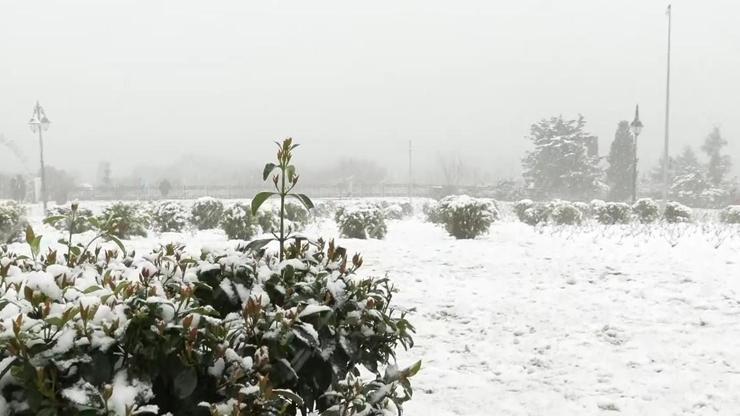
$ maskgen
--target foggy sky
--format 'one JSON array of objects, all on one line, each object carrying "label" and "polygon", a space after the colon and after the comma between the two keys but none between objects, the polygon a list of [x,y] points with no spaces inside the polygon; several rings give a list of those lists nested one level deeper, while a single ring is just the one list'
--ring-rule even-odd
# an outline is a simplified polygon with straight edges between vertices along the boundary
[{"label": "foggy sky", "polygon": [[[434,168],[440,155],[455,154],[496,176],[519,176],[529,126],[541,118],[559,114],[573,118],[582,112],[605,155],[619,120],[630,119],[638,102],[645,127],[639,145],[641,162],[654,166],[662,149],[665,83],[666,1],[641,0],[499,1],[377,0],[370,2],[338,1],[202,1],[0,0],[0,132],[20,145],[36,169],[38,143],[26,125],[36,99],[40,100],[53,124],[46,137],[46,161],[92,179],[99,161],[110,160],[114,175],[123,175],[135,165],[174,159],[185,153],[221,157],[230,161],[261,162],[273,156],[273,140],[292,135],[302,145],[302,163],[316,165],[337,156],[350,155],[379,159],[386,167],[399,169],[393,176],[405,179],[408,140],[414,140],[415,170],[420,175]],[[740,4],[732,0],[695,1],[673,1],[672,154],[688,143],[697,147],[715,124],[731,143],[729,153],[740,165],[740,25],[736,25]],[[10,166],[18,162],[2,148],[0,164]]]}]

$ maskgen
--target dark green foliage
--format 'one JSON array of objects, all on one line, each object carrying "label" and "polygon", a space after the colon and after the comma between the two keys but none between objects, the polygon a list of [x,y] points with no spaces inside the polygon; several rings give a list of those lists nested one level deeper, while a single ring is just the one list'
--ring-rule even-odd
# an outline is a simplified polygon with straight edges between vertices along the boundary
[{"label": "dark green foliage", "polygon": [[447,196],[441,200],[439,204],[439,212],[440,218],[446,229],[450,235],[458,239],[471,239],[486,233],[493,222],[498,219],[499,214],[494,202],[490,200],[472,198],[466,195]]},{"label": "dark green foliage", "polygon": [[47,218],[51,217],[64,216],[66,220],[53,222],[53,226],[58,230],[75,233],[79,233],[87,231],[91,229],[90,219],[95,217],[90,209],[78,207],[75,215],[71,217],[71,208],[64,206],[56,206],[48,209],[48,213]]},{"label": "dark green foliage", "polygon": [[599,222],[606,225],[621,224],[626,224],[630,222],[632,213],[630,205],[620,202],[608,202],[604,203],[601,200],[601,204],[596,204],[592,203],[595,218]]},{"label": "dark green foliage", "polygon": [[179,232],[186,228],[188,221],[188,216],[186,211],[182,205],[174,201],[162,201],[155,206],[151,215],[151,223],[156,230],[162,232]]},{"label": "dark green foliage", "polygon": [[25,218],[25,208],[20,204],[14,201],[6,201],[1,203],[0,204],[0,243],[7,243],[17,241],[21,238],[23,231],[26,227],[27,222]]},{"label": "dark green foliage", "polygon": [[660,218],[660,213],[658,204],[654,200],[650,198],[641,198],[636,201],[632,208],[633,213],[634,213],[638,221],[644,224],[654,222]]},{"label": "dark green foliage", "polygon": [[254,216],[252,216],[250,206],[240,203],[236,203],[225,209],[223,215],[221,223],[221,227],[224,231],[229,239],[250,240],[257,232],[257,225]]},{"label": "dark green foliage", "polygon": [[[106,415],[123,413],[125,405],[132,414],[172,414],[188,416],[219,414],[296,416],[312,412],[353,415],[367,405],[368,414],[381,414],[391,401],[397,408],[412,397],[410,379],[419,371],[420,363],[398,370],[393,363],[396,346],[411,347],[413,327],[392,305],[394,289],[388,279],[359,278],[354,275],[363,262],[359,254],[349,258],[345,249],[320,241],[313,251],[305,243],[291,246],[285,255],[291,262],[282,266],[254,257],[254,252],[232,252],[188,257],[180,246],[166,245],[139,260],[110,252],[100,260],[86,255],[67,270],[58,266],[56,251],[38,257],[37,262],[2,250],[2,278],[12,265],[30,282],[19,293],[6,278],[0,281],[1,299],[20,305],[20,314],[0,330],[0,358],[8,363],[9,375],[1,394],[7,405],[19,409],[14,415]],[[129,388],[134,392],[121,404],[108,400],[119,388]],[[85,303],[63,297],[60,287],[87,294]],[[368,382],[357,379],[361,367],[375,374],[375,379]],[[43,285],[36,284],[39,268],[55,272],[44,276]],[[84,279],[67,279],[83,272],[88,276]],[[126,276],[139,275],[135,281]]]},{"label": "dark green foliage", "polygon": [[528,152],[523,162],[524,178],[534,194],[541,197],[567,197],[575,199],[588,198],[605,186],[602,180],[603,174],[598,164],[597,138],[585,132],[585,119],[581,116],[574,120],[566,120],[560,116],[546,119],[532,125],[528,139],[533,142],[534,149]]},{"label": "dark green foliage", "polygon": [[146,236],[151,220],[143,208],[139,204],[118,202],[106,207],[100,217],[100,221],[105,221],[109,218],[116,218],[116,223],[115,236],[122,239],[127,239],[133,236]]},{"label": "dark green foliage", "polygon": [[216,228],[219,225],[224,209],[223,203],[215,198],[207,197],[203,197],[194,202],[191,208],[191,222],[196,228],[200,230]]},{"label": "dark green foliage", "polygon": [[677,202],[673,201],[669,201],[666,205],[663,216],[666,222],[673,223],[682,223],[691,221],[692,213],[691,209]]},{"label": "dark green foliage", "polygon": [[571,203],[567,201],[556,200],[549,203],[548,209],[550,218],[554,224],[561,225],[578,225],[582,223],[584,216],[582,212]]},{"label": "dark green foliage", "polygon": [[379,239],[383,239],[387,232],[387,227],[382,208],[374,204],[358,204],[356,205],[341,207],[336,211],[335,220],[339,228],[340,235],[348,238],[365,239],[370,238]]},{"label": "dark green foliage", "polygon": [[609,166],[606,171],[607,181],[610,199],[618,201],[629,199],[632,193],[633,177],[634,139],[630,131],[630,126],[628,121],[620,121],[618,125],[614,140],[611,144],[610,151],[607,159]]}]

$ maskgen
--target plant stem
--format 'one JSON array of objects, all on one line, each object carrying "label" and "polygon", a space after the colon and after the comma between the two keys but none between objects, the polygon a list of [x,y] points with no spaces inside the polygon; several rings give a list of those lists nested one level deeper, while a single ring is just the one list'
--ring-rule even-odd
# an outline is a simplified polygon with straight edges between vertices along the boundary
[{"label": "plant stem", "polygon": [[280,251],[279,255],[279,259],[282,263],[284,254],[284,242],[285,240],[284,235],[285,199],[286,192],[285,189],[285,181],[286,163],[281,163],[281,181],[280,204],[280,230],[279,249]]}]

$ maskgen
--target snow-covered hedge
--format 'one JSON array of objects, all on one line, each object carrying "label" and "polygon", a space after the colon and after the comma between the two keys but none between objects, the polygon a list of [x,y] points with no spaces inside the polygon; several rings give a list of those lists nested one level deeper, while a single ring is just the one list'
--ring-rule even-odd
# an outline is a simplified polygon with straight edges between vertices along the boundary
[{"label": "snow-covered hedge", "polygon": [[574,204],[568,201],[554,200],[549,203],[547,208],[550,218],[554,224],[561,225],[577,225],[582,223],[584,215]]},{"label": "snow-covered hedge", "polygon": [[458,239],[472,239],[487,232],[491,224],[500,217],[494,202],[492,200],[473,198],[466,195],[452,195],[444,198],[440,201],[438,209],[441,222],[443,223],[448,233]]},{"label": "snow-covered hedge", "polygon": [[6,243],[18,240],[21,236],[24,229],[27,223],[25,217],[25,208],[20,204],[14,201],[7,201],[0,203],[0,243]]},{"label": "snow-covered hedge", "polygon": [[654,222],[660,218],[660,212],[658,204],[654,200],[650,198],[641,198],[636,201],[633,205],[632,210],[636,217],[638,221],[644,224]]},{"label": "snow-covered hedge", "polygon": [[[285,216],[284,220],[286,229],[296,231],[304,229],[310,219],[309,213],[305,208],[298,204],[293,202],[285,202]],[[279,207],[275,206],[264,206],[256,216],[256,220],[262,230],[263,233],[270,233],[280,228],[280,222]]]},{"label": "snow-covered hedge", "polygon": [[192,224],[199,230],[210,229],[218,227],[224,210],[224,205],[220,200],[210,197],[203,197],[196,200],[192,205],[190,215]]},{"label": "snow-covered hedge", "polygon": [[[256,259],[253,253],[235,251],[188,257],[180,247],[168,245],[140,259],[109,252],[90,259],[91,263],[69,266],[61,264],[63,256],[39,256],[35,261],[0,248],[0,369],[2,377],[0,408],[13,415],[236,415],[296,415],[314,412],[324,415],[379,415],[394,412],[412,395],[409,380],[419,369],[419,363],[400,370],[392,362],[396,346],[412,346],[412,327],[403,314],[390,307],[394,290],[387,279],[364,278],[354,275],[363,262],[359,255],[348,260],[345,249],[320,243],[279,264],[271,256]],[[358,377],[360,367],[376,374],[371,382]]]},{"label": "snow-covered hedge", "polygon": [[340,234],[344,237],[362,239],[372,238],[377,239],[383,239],[387,231],[387,227],[382,209],[379,205],[368,203],[360,203],[338,208],[335,214],[335,220],[339,228]]},{"label": "snow-covered hedge", "polygon": [[157,231],[164,232],[179,232],[186,228],[188,224],[188,216],[186,210],[180,203],[173,201],[162,201],[155,205],[151,214],[151,221],[153,226]]},{"label": "snow-covered hedge", "polygon": [[115,234],[117,238],[127,239],[133,236],[146,236],[151,220],[150,215],[142,204],[132,203],[117,202],[105,208],[100,218],[101,223],[112,217],[116,219],[116,229]]},{"label": "snow-covered hedge", "polygon": [[256,220],[252,215],[250,206],[240,203],[235,203],[224,210],[220,226],[224,231],[229,239],[249,240],[258,232]]},{"label": "snow-covered hedge", "polygon": [[732,205],[727,207],[720,212],[720,220],[725,223],[736,224],[740,224],[740,205]]},{"label": "snow-covered hedge", "polygon": [[691,208],[674,201],[669,201],[666,205],[664,212],[664,218],[667,222],[672,223],[676,223],[691,222],[692,212]]},{"label": "snow-covered hedge", "polygon": [[606,202],[595,200],[591,204],[595,219],[600,223],[608,225],[617,224],[626,224],[630,222],[632,213],[631,212],[631,207],[627,203],[619,202]]},{"label": "snow-covered hedge", "polygon": [[308,224],[310,220],[310,216],[309,211],[305,209],[302,205],[294,202],[286,202],[285,207],[285,215],[286,219],[290,222],[289,225],[292,230],[299,230],[304,228]]}]

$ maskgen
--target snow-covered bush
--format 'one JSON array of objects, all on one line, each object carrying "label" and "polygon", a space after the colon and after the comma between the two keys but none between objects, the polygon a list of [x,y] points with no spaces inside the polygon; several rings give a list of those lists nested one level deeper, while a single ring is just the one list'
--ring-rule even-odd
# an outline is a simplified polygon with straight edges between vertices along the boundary
[{"label": "snow-covered bush", "polygon": [[591,206],[587,203],[578,201],[576,202],[572,202],[572,205],[579,210],[582,214],[584,220],[593,214],[592,213]]},{"label": "snow-covered bush", "polygon": [[151,220],[150,215],[142,205],[131,203],[117,202],[105,208],[100,218],[101,223],[105,221],[109,218],[115,218],[116,226],[115,236],[119,238],[127,239],[133,236],[146,236],[149,225]]},{"label": "snow-covered bush", "polygon": [[191,222],[197,229],[202,230],[215,228],[219,226],[224,209],[223,203],[221,201],[211,197],[203,197],[196,200],[191,207]]},{"label": "snow-covered bush", "polygon": [[630,222],[631,216],[631,207],[627,203],[619,202],[607,202],[602,205],[598,203],[594,204],[592,200],[592,204],[594,215],[597,221],[603,224],[609,225],[616,224],[626,224]]},{"label": "snow-covered bush", "polygon": [[491,224],[500,217],[494,202],[490,200],[474,198],[466,195],[453,195],[443,198],[439,203],[439,213],[441,220],[449,234],[458,239],[472,239],[487,232]]},{"label": "snow-covered bush", "polygon": [[740,205],[732,205],[727,207],[720,212],[720,220],[725,223],[736,224],[740,224]]},{"label": "snow-covered bush", "polygon": [[333,217],[337,207],[335,201],[321,201],[323,202],[318,202],[313,210],[313,214],[318,218],[331,218]]},{"label": "snow-covered bush", "polygon": [[229,239],[249,240],[258,232],[257,227],[256,220],[251,213],[251,208],[247,205],[238,202],[228,207],[224,210],[221,222],[221,227]]},{"label": "snow-covered bush", "polygon": [[403,209],[400,205],[396,204],[390,204],[384,208],[384,215],[386,219],[395,220],[399,220],[403,219],[405,215]]},{"label": "snow-covered bush", "polygon": [[61,206],[55,206],[48,209],[48,213],[47,218],[54,217],[65,217],[65,221],[54,221],[53,225],[57,230],[69,232],[71,227],[73,233],[79,233],[87,231],[91,229],[90,219],[94,217],[94,216],[91,210],[77,206],[74,215],[70,215],[72,211],[71,207]]},{"label": "snow-covered bush", "polygon": [[691,222],[692,212],[691,208],[674,201],[669,201],[666,205],[664,212],[664,218],[667,222],[672,223],[676,223]]},{"label": "snow-covered bush", "polygon": [[162,201],[155,206],[152,212],[151,217],[152,224],[155,229],[161,232],[181,232],[188,224],[188,216],[184,207],[176,201]]},{"label": "snow-covered bush", "polygon": [[[298,204],[290,202],[285,203],[285,213],[284,224],[286,228],[292,231],[302,230],[309,223],[309,213],[305,208]],[[279,229],[280,225],[279,207],[273,206],[266,206],[256,214],[256,221],[264,233],[270,233]]]},{"label": "snow-covered bush", "polygon": [[290,202],[285,203],[285,217],[290,223],[291,229],[295,230],[299,230],[304,228],[309,222],[310,217],[309,215],[309,211],[305,209],[302,205],[296,203]]},{"label": "snow-covered bush", "polygon": [[440,207],[438,202],[428,202],[423,205],[422,210],[426,218],[426,221],[435,224],[442,224],[443,222],[440,211]]},{"label": "snow-covered bush", "polygon": [[571,203],[567,201],[555,200],[548,204],[548,210],[552,222],[558,225],[577,225],[582,223],[583,219],[583,213]]},{"label": "snow-covered bush", "polygon": [[658,204],[654,200],[650,198],[641,198],[636,201],[632,208],[632,210],[638,220],[642,223],[650,223],[654,222],[660,218],[660,213]]},{"label": "snow-covered bush", "polygon": [[[2,404],[10,415],[202,414],[295,415],[317,412],[324,414],[382,414],[387,408],[398,408],[412,395],[409,380],[419,369],[419,363],[400,370],[389,363],[397,345],[412,346],[412,327],[403,315],[390,306],[394,290],[388,280],[354,276],[363,261],[359,256],[348,259],[344,249],[320,243],[281,263],[246,252],[213,253],[190,259],[179,246],[167,245],[139,259],[114,255],[90,258],[88,263],[69,267],[60,263],[62,257],[41,255],[37,261],[0,249],[2,265],[0,285],[0,359],[3,365]],[[376,374],[373,382],[356,379],[360,366]]]},{"label": "snow-covered bush", "polygon": [[523,199],[518,201],[514,204],[513,209],[520,221],[525,222],[525,213],[528,209],[532,208],[536,205],[532,200],[528,199]]},{"label": "snow-covered bush", "polygon": [[344,237],[362,239],[370,238],[379,239],[383,239],[387,231],[387,227],[382,208],[375,204],[362,203],[338,208],[335,214],[335,220],[339,228],[340,234]]},{"label": "snow-covered bush", "polygon": [[14,201],[7,201],[0,203],[0,243],[6,243],[19,240],[27,223],[25,217],[25,208],[20,204]]}]

